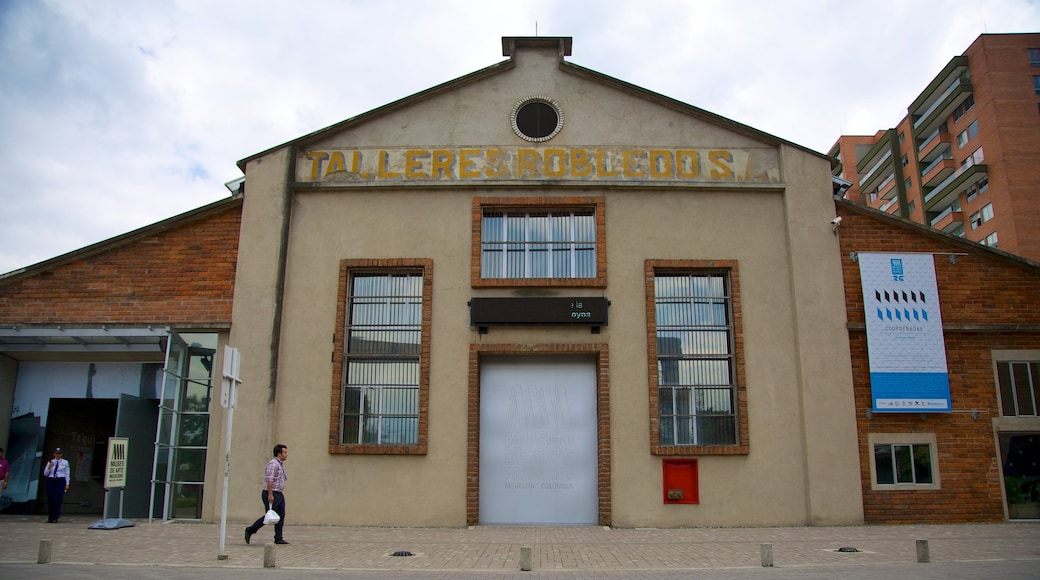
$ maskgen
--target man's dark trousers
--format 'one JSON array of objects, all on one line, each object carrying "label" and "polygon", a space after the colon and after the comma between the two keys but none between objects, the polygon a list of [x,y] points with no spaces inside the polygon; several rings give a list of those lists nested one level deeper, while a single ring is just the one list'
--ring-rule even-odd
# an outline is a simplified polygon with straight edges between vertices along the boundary
[{"label": "man's dark trousers", "polygon": [[[273,491],[274,501],[271,508],[280,516],[279,522],[275,524],[275,541],[283,539],[283,527],[285,520],[285,501],[283,493],[278,491]],[[254,534],[264,526],[264,516],[262,516],[248,528],[250,534]],[[269,508],[269,504],[267,500],[268,494],[266,490],[261,490],[261,498],[263,505],[263,510],[265,515]]]},{"label": "man's dark trousers", "polygon": [[48,521],[57,521],[61,514],[61,506],[65,492],[66,481],[64,477],[47,477],[45,483],[46,492],[48,504]]}]

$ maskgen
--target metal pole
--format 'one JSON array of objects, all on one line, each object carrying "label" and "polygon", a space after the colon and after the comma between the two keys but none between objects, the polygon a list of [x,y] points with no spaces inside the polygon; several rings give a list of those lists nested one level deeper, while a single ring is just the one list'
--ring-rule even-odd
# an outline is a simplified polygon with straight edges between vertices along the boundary
[{"label": "metal pole", "polygon": [[225,464],[225,468],[223,482],[223,494],[221,506],[221,518],[220,545],[218,559],[226,559],[225,547],[226,533],[227,507],[230,463],[231,441],[233,422],[233,416],[235,404],[237,397],[237,385],[235,380],[231,380],[226,433]]}]

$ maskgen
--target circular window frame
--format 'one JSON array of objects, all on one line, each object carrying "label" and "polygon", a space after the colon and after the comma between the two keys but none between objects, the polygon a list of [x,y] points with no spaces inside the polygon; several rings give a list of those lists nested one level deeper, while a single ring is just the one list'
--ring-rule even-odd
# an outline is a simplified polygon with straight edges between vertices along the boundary
[{"label": "circular window frame", "polygon": [[[536,95],[525,98],[517,102],[513,107],[510,115],[511,127],[515,134],[522,139],[531,142],[542,142],[547,141],[559,134],[564,125],[564,115],[558,102],[549,97],[541,95]],[[538,103],[550,106],[556,114],[557,118],[557,123],[555,128],[547,135],[540,137],[535,137],[525,134],[520,128],[517,123],[517,116],[523,107],[533,103]]]}]

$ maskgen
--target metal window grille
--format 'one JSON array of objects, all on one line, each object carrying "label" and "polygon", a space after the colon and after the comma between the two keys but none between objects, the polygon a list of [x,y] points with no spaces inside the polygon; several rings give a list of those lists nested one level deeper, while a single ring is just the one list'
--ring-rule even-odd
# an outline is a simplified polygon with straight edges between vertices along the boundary
[{"label": "metal window grille", "polygon": [[700,272],[655,274],[654,287],[658,378],[659,436],[661,445],[731,445],[737,443],[736,422],[734,340],[728,275],[724,272]]},{"label": "metal window grille", "polygon": [[482,245],[481,278],[594,278],[596,274],[596,261],[597,253],[594,209],[577,210],[513,211],[497,210],[485,211],[482,220]]},{"label": "metal window grille", "polygon": [[358,273],[351,275],[342,393],[342,443],[347,444],[382,444],[413,445],[418,443],[420,364],[422,337],[423,275],[421,271]]}]

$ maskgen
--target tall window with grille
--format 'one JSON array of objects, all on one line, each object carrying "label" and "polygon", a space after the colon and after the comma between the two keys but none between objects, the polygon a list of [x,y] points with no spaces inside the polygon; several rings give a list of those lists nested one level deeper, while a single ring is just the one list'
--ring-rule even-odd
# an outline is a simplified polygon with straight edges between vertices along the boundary
[{"label": "tall window with grille", "polygon": [[697,446],[736,445],[738,438],[733,310],[729,273],[723,270],[696,270],[692,271],[655,271],[653,278],[653,302],[656,333],[657,385],[657,404],[659,423],[659,444],[663,446]]},{"label": "tall window with grille", "polygon": [[385,445],[414,446],[420,444],[420,421],[424,319],[424,275],[422,270],[405,268],[377,271],[365,269],[347,272],[348,288],[341,393],[340,443],[346,445]]}]

